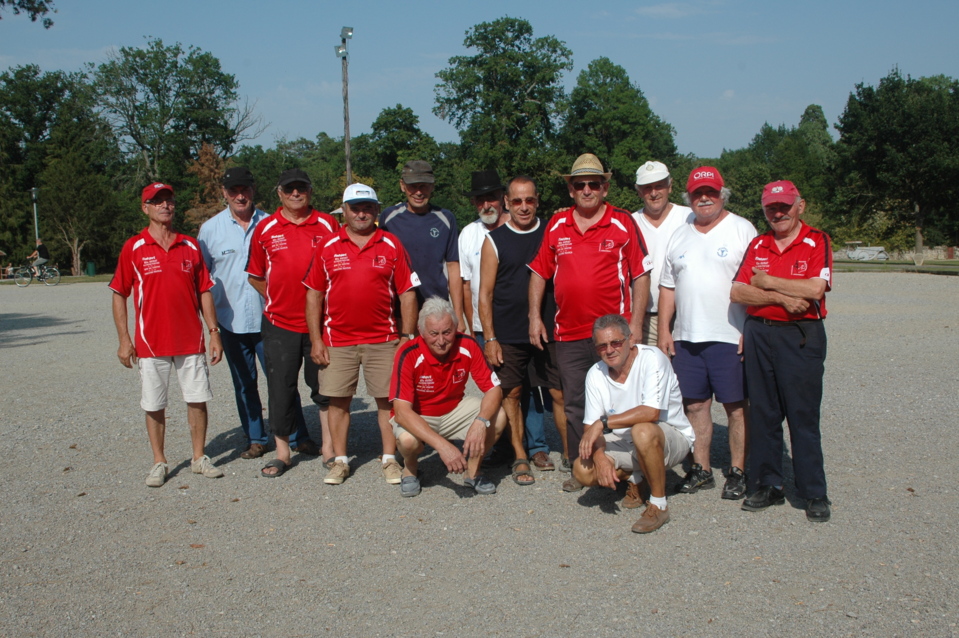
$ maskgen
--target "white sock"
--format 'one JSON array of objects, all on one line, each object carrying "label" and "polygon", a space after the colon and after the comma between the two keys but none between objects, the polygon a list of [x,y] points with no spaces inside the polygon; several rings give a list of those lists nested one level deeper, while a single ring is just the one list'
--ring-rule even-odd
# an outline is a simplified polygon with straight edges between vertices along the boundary
[{"label": "white sock", "polygon": [[667,510],[667,501],[666,497],[660,497],[650,496],[649,502],[654,505],[661,510]]},{"label": "white sock", "polygon": [[334,458],[335,462],[341,462],[345,464],[348,464],[348,457],[346,456],[338,456]]},{"label": "white sock", "polygon": [[390,461],[395,460],[395,455],[391,454],[383,454],[382,457],[382,464],[385,465]]}]

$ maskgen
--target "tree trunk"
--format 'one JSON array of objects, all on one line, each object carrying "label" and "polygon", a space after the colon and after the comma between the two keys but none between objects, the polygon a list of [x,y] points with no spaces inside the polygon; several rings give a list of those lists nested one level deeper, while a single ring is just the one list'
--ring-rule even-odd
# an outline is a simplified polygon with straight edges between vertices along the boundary
[{"label": "tree trunk", "polygon": [[923,218],[919,203],[914,203],[915,219],[915,250],[914,261],[917,266],[922,265],[924,260],[923,255],[923,234],[922,236]]}]

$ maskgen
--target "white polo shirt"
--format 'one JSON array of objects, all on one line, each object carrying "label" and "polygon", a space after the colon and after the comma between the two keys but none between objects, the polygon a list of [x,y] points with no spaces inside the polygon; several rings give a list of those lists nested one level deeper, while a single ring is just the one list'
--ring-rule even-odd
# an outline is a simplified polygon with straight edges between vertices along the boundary
[{"label": "white polo shirt", "polygon": [[653,267],[650,274],[650,295],[646,313],[658,313],[659,285],[665,259],[665,253],[668,241],[674,232],[686,222],[692,211],[689,207],[673,204],[671,208],[658,227],[654,226],[643,213],[644,208],[632,214],[640,228],[649,253],[653,261]]}]

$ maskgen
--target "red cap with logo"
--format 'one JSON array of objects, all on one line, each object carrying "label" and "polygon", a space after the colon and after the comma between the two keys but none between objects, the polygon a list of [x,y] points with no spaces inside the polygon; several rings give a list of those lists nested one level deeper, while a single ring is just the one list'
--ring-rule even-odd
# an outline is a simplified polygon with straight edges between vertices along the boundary
[{"label": "red cap with logo", "polygon": [[718,191],[723,188],[724,182],[719,170],[714,167],[707,166],[703,166],[693,170],[690,174],[687,183],[686,189],[688,193],[692,193],[702,187],[709,187]]},{"label": "red cap with logo", "polygon": [[800,197],[800,193],[796,187],[791,181],[785,180],[768,183],[764,188],[762,195],[761,202],[764,207],[770,204],[779,203],[791,205],[795,203],[796,199]]},{"label": "red cap with logo", "polygon": [[146,202],[154,198],[160,191],[168,190],[173,196],[174,190],[172,186],[160,182],[156,182],[149,185],[142,190],[141,199],[142,202]]}]

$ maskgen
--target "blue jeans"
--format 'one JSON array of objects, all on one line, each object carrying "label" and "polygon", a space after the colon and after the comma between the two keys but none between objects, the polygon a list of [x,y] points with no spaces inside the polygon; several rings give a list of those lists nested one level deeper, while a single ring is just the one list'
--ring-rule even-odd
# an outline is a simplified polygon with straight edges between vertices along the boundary
[{"label": "blue jeans", "polygon": [[[224,352],[232,377],[240,423],[249,445],[256,443],[266,446],[270,440],[265,428],[263,417],[263,410],[258,389],[256,360],[259,359],[261,368],[265,369],[261,333],[233,333],[220,326],[220,331]],[[290,438],[291,446],[295,448],[297,440],[309,439],[301,409],[297,417],[297,428]]]},{"label": "blue jeans", "polygon": [[[535,387],[529,392],[524,392],[521,401],[521,406],[525,421],[524,444],[530,457],[539,452],[549,453],[549,448],[546,442],[544,424],[544,405],[542,388]],[[544,394],[548,396],[548,391]]]}]

